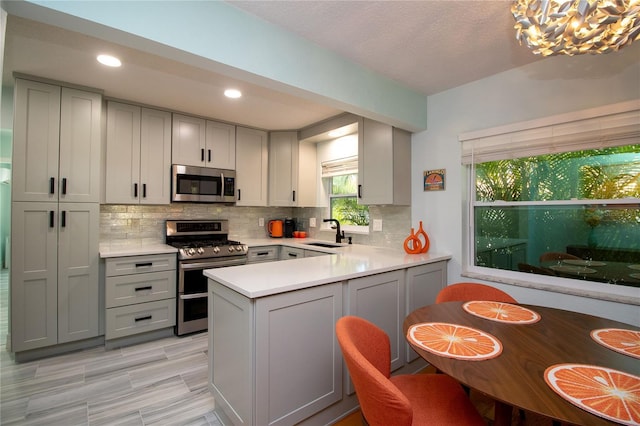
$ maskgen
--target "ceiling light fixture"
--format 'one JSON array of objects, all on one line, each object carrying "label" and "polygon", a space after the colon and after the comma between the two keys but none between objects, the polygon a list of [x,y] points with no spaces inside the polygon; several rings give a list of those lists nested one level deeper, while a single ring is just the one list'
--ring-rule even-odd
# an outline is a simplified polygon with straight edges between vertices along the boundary
[{"label": "ceiling light fixture", "polygon": [[121,61],[116,57],[110,55],[102,54],[97,56],[97,60],[102,64],[111,67],[120,67],[121,65]]},{"label": "ceiling light fixture", "polygon": [[229,98],[236,99],[236,98],[240,98],[242,95],[241,91],[240,91],[236,89],[228,89],[224,91],[224,95]]},{"label": "ceiling light fixture", "polygon": [[515,21],[516,37],[519,42],[528,46],[536,55],[549,56],[562,54],[571,56],[586,53],[595,54],[616,51],[640,37],[640,0],[515,0],[511,8]]}]

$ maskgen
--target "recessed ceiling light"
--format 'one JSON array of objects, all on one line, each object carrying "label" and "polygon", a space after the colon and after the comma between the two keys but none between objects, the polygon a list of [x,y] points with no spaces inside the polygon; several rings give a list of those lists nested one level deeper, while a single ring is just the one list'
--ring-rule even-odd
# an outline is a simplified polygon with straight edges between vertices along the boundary
[{"label": "recessed ceiling light", "polygon": [[236,99],[234,98],[239,98],[243,95],[242,94],[239,90],[235,89],[228,89],[224,91],[224,94],[226,97]]},{"label": "recessed ceiling light", "polygon": [[97,60],[102,64],[111,67],[120,67],[121,65],[121,61],[117,58],[113,56],[109,55],[102,54],[97,56]]}]

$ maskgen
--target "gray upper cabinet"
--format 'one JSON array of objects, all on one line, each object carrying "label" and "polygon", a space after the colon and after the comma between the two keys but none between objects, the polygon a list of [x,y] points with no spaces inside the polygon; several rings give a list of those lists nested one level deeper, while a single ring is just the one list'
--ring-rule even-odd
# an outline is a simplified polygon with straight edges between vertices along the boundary
[{"label": "gray upper cabinet", "polygon": [[100,138],[102,98],[101,94],[16,78],[15,92],[12,197],[13,201],[40,201],[99,202],[100,196]]},{"label": "gray upper cabinet", "polygon": [[269,206],[284,206],[315,207],[318,182],[316,170],[316,145],[311,143],[299,143],[297,132],[274,132],[270,133],[269,154]]},{"label": "gray upper cabinet", "polygon": [[241,206],[267,206],[268,158],[268,137],[267,132],[243,127],[237,127],[236,154],[236,205]]},{"label": "gray upper cabinet", "polygon": [[358,134],[358,160],[359,164],[358,185],[358,200],[360,204],[369,205],[411,205],[411,137],[410,133],[383,123],[364,118],[359,121]]},{"label": "gray upper cabinet", "polygon": [[173,114],[172,164],[176,164],[235,170],[236,142],[236,128],[232,125],[179,114]]},{"label": "gray upper cabinet", "polygon": [[107,131],[105,185],[105,202],[111,204],[169,204],[171,187],[171,113],[163,111],[115,102],[109,102],[107,106]]}]

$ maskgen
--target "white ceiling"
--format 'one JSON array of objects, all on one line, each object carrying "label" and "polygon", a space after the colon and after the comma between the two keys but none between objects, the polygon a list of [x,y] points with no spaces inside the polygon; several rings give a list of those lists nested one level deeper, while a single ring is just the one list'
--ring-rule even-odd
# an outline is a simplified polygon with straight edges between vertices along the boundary
[{"label": "white ceiling", "polygon": [[[293,1],[229,1],[233,5],[350,59],[378,73],[393,79],[425,95],[430,95],[541,59],[516,43],[509,1]],[[330,107],[156,56],[77,33],[9,15],[5,46],[3,83],[10,86],[13,71],[101,89],[106,96],[213,118],[268,130],[301,128],[342,112]],[[95,62],[95,53],[107,49],[119,53],[126,65],[117,70],[103,68]],[[247,94],[239,101],[220,100],[219,93],[230,84],[239,87]]]}]

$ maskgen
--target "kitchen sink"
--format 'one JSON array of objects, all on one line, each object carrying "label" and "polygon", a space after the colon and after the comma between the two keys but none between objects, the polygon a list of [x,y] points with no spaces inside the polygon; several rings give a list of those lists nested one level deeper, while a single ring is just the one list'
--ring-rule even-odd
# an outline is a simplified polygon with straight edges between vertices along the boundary
[{"label": "kitchen sink", "polygon": [[341,244],[334,243],[316,242],[308,242],[310,243],[305,243],[305,245],[318,246],[318,247],[331,248],[339,248],[344,246]]}]

